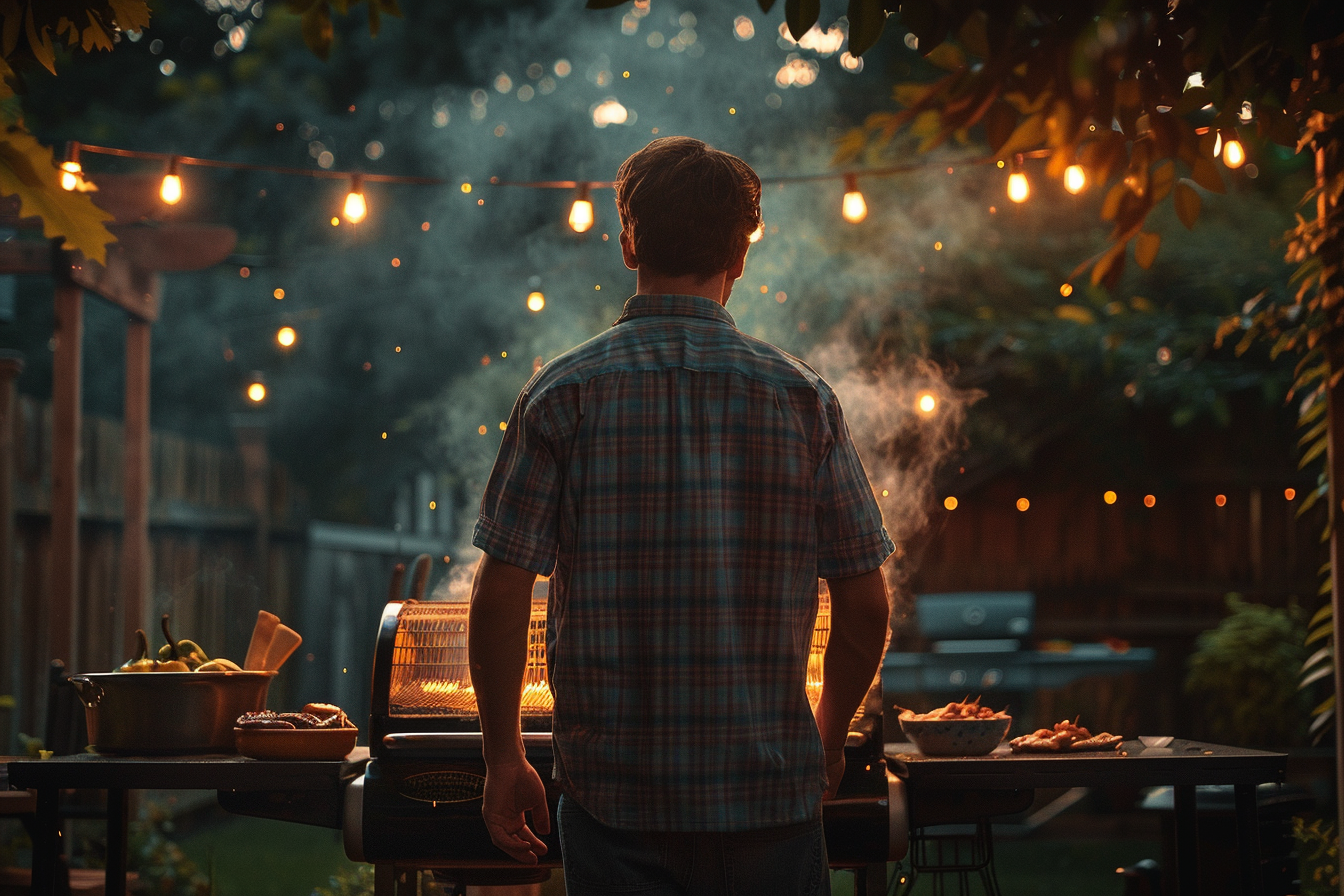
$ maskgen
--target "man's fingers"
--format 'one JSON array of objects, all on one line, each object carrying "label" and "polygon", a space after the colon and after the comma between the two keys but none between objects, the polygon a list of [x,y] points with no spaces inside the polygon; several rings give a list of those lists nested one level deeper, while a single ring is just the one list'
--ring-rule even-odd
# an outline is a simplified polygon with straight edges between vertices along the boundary
[{"label": "man's fingers", "polygon": [[532,815],[533,825],[537,833],[541,835],[548,835],[551,829],[550,826],[549,805],[544,796],[538,804],[532,807]]},{"label": "man's fingers", "polygon": [[511,857],[520,862],[527,864],[537,864],[539,856],[547,852],[547,846],[525,825],[518,831],[512,832],[493,824],[488,827],[493,843]]}]

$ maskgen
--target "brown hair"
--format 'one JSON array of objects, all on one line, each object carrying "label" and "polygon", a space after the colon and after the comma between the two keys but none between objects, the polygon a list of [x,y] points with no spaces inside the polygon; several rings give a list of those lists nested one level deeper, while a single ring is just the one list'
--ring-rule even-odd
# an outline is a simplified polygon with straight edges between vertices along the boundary
[{"label": "brown hair", "polygon": [[760,203],[761,185],[758,176],[744,161],[691,137],[659,137],[628,158],[620,167],[615,184],[618,213],[639,264],[668,277],[692,274],[707,278],[730,268],[748,245],[750,235],[761,225]]}]

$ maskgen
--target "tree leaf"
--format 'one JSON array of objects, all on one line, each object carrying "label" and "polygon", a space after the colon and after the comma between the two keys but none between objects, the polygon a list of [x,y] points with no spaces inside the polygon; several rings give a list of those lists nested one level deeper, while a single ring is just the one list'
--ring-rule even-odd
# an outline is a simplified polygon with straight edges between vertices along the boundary
[{"label": "tree leaf", "polygon": [[1218,167],[1211,157],[1200,154],[1196,156],[1191,165],[1191,179],[1200,186],[1215,193],[1225,193],[1225,187]]},{"label": "tree leaf", "polygon": [[49,147],[42,146],[31,134],[12,129],[0,138],[0,196],[18,195],[20,205],[19,217],[39,217],[42,221],[43,235],[48,238],[64,238],[63,247],[80,251],[89,259],[106,264],[106,245],[116,240],[104,223],[113,219],[111,215],[95,205],[88,194],[60,189],[58,171]]},{"label": "tree leaf", "polygon": [[785,16],[788,29],[794,40],[800,40],[807,31],[817,22],[820,12],[820,0],[785,0]]},{"label": "tree leaf", "polygon": [[986,140],[992,153],[999,153],[1014,131],[1019,119],[1018,113],[1007,103],[1001,100],[996,100],[989,108],[984,115],[981,122],[985,132]]},{"label": "tree leaf", "polygon": [[1009,155],[1039,146],[1045,138],[1046,134],[1045,121],[1045,113],[1037,112],[1021,121],[1008,139],[999,149],[998,155],[1005,157]]},{"label": "tree leaf", "polygon": [[983,10],[977,10],[968,15],[958,31],[958,37],[962,45],[968,53],[984,59],[990,55],[990,50],[987,31],[987,24],[988,18]]},{"label": "tree leaf", "polygon": [[1096,322],[1095,316],[1091,310],[1083,306],[1069,303],[1063,303],[1056,306],[1054,310],[1055,316],[1062,320],[1069,320],[1086,326]]},{"label": "tree leaf", "polygon": [[762,12],[768,14],[771,10],[777,0],[757,0],[759,6]]},{"label": "tree leaf", "polygon": [[1109,287],[1114,285],[1123,270],[1127,241],[1115,243],[1104,253],[1093,267],[1091,281],[1094,286],[1104,284]]},{"label": "tree leaf", "polygon": [[[1313,615],[1308,624],[1308,628],[1312,628],[1320,624],[1329,619],[1333,616],[1333,607],[1331,603],[1326,603]],[[1321,572],[1323,573],[1329,569],[1329,563],[1323,565]]]},{"label": "tree leaf", "polygon": [[1304,640],[1304,645],[1309,645],[1330,636],[1333,630],[1333,624],[1328,624],[1317,627],[1310,632]]},{"label": "tree leaf", "polygon": [[136,33],[140,32],[150,24],[150,11],[146,0],[106,0],[114,15],[117,28],[122,31]]},{"label": "tree leaf", "polygon": [[1135,239],[1135,261],[1142,269],[1146,270],[1150,268],[1158,253],[1161,242],[1161,235],[1154,233],[1140,232]]},{"label": "tree leaf", "polygon": [[55,65],[55,57],[51,42],[51,35],[45,26],[39,30],[34,21],[33,8],[30,4],[26,11],[25,18],[25,27],[31,51],[35,59],[54,75],[56,74]]},{"label": "tree leaf", "polygon": [[1180,117],[1186,116],[1213,102],[1213,94],[1206,86],[1195,86],[1185,90],[1172,108],[1174,114]]},{"label": "tree leaf", "polygon": [[943,42],[928,52],[925,57],[931,64],[948,71],[955,71],[966,67],[967,61],[965,54],[961,49],[950,43]]},{"label": "tree leaf", "polygon": [[1129,192],[1129,187],[1122,182],[1117,182],[1108,191],[1103,203],[1100,214],[1103,221],[1114,221],[1117,215],[1122,201]]},{"label": "tree leaf", "polygon": [[1193,229],[1200,215],[1202,200],[1198,192],[1192,187],[1187,179],[1182,179],[1175,185],[1173,200],[1177,216],[1187,229]]},{"label": "tree leaf", "polygon": [[1304,676],[1300,681],[1298,685],[1299,689],[1308,687],[1316,681],[1332,675],[1334,670],[1333,664],[1329,664],[1321,667]]},{"label": "tree leaf", "polygon": [[324,61],[328,59],[334,32],[327,0],[319,0],[301,14],[301,30],[305,43],[314,54]]},{"label": "tree leaf", "polygon": [[849,0],[847,15],[849,23],[849,52],[855,56],[860,56],[874,45],[880,36],[885,25],[886,15],[882,0]]}]

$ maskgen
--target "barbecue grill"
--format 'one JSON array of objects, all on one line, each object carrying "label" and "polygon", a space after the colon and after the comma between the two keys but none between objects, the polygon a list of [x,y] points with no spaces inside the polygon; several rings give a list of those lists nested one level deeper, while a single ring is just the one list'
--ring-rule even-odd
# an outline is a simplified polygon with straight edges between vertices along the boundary
[{"label": "barbecue grill", "polygon": [[918,595],[915,600],[916,622],[919,633],[931,642],[931,652],[887,652],[881,678],[887,695],[920,693],[932,697],[960,699],[967,695],[989,695],[1000,700],[1011,693],[1014,705],[1020,705],[1030,693],[1040,688],[1058,688],[1087,675],[1116,674],[1151,667],[1156,652],[1151,648],[1130,648],[1121,652],[1103,643],[1074,644],[1066,650],[1039,650],[1023,649],[1034,629],[1034,595],[1030,592],[960,592]]},{"label": "barbecue grill", "polygon": [[[380,866],[376,880],[392,880],[403,872],[433,869],[437,878],[457,885],[500,885],[543,881],[561,862],[560,844],[555,833],[542,838],[550,849],[537,866],[522,866],[491,843],[480,813],[485,771],[475,699],[469,677],[466,646],[468,605],[455,602],[393,600],[384,607],[375,645],[369,730],[370,760],[363,775],[346,788],[344,808],[344,844],[350,859]],[[823,816],[831,865],[862,869],[904,854],[906,842],[904,785],[887,775],[883,753],[881,684],[879,679],[852,721],[846,749],[847,770],[837,796],[825,803]],[[559,793],[550,782],[553,760],[550,732],[552,701],[546,678],[546,600],[534,593],[522,706],[523,741],[528,758],[545,781],[553,819]],[[822,594],[808,667],[808,694],[814,705],[821,689],[822,657],[829,634],[829,599]]]}]

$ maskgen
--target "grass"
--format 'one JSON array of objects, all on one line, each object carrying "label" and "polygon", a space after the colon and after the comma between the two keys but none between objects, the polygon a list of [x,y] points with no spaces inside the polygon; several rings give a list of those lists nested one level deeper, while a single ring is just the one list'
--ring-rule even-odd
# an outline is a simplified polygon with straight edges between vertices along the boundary
[{"label": "grass", "polygon": [[214,883],[214,896],[309,896],[315,887],[327,885],[331,876],[342,869],[353,869],[357,866],[345,857],[341,841],[341,831],[285,822],[234,816],[229,816],[181,836],[177,841],[187,856],[209,875]]}]

